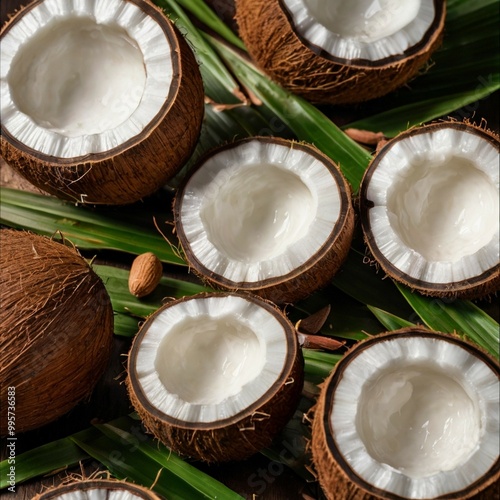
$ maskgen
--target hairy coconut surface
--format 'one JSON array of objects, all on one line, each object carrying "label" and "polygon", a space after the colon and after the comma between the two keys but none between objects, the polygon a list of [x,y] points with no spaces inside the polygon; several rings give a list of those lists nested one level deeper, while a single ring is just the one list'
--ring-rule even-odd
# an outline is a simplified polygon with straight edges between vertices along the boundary
[{"label": "hairy coconut surface", "polygon": [[35,0],[11,18],[2,30],[2,84],[6,90],[2,95],[2,125],[1,152],[6,161],[36,186],[59,197],[83,203],[110,204],[129,204],[153,193],[175,175],[191,154],[199,135],[204,109],[204,92],[200,72],[191,48],[164,13],[147,0],[115,0],[111,3],[99,2],[92,6],[75,1],[69,6],[62,2],[56,3],[53,11],[45,8],[45,0]]},{"label": "hairy coconut surface", "polygon": [[80,481],[74,481],[48,490],[35,496],[32,500],[54,500],[58,499],[65,500],[100,500],[104,499],[109,500],[160,500],[160,497],[150,490],[144,487],[124,481],[99,479],[85,479]]},{"label": "hairy coconut surface", "polygon": [[176,231],[187,260],[194,271],[216,288],[248,291],[279,304],[293,302],[305,297],[328,283],[344,262],[351,245],[354,228],[354,215],[349,184],[333,161],[311,145],[273,137],[254,137],[227,144],[208,153],[189,174],[177,192],[173,207]]},{"label": "hairy coconut surface", "polygon": [[286,318],[273,304],[248,294],[235,293],[231,294],[215,293],[197,295],[168,303],[148,318],[135,339],[129,355],[127,384],[131,400],[147,429],[166,445],[180,454],[208,462],[219,462],[244,459],[267,446],[293,415],[302,389],[303,379],[303,360],[294,329]]},{"label": "hairy coconut surface", "polygon": [[7,409],[8,394],[15,394],[15,432],[19,433],[39,427],[60,417],[89,395],[104,370],[111,351],[113,335],[113,313],[109,297],[101,280],[75,250],[48,238],[21,231],[2,229],[0,233],[0,283],[2,302],[0,314],[0,365],[1,435],[7,435]]},{"label": "hairy coconut surface", "polygon": [[373,337],[359,343],[338,363],[322,387],[313,418],[312,455],[322,488],[328,499],[349,498],[358,500],[379,499],[477,498],[483,500],[495,498],[500,476],[498,409],[500,368],[497,362],[475,346],[457,337],[416,327],[403,329]]},{"label": "hairy coconut surface", "polygon": [[[240,35],[245,43],[252,58],[259,67],[278,83],[290,91],[316,103],[347,104],[360,102],[382,96],[398,88],[415,76],[439,45],[443,35],[445,15],[445,2],[441,0],[430,1],[433,16],[428,21],[428,27],[423,35],[408,46],[403,43],[401,51],[393,51],[394,46],[398,47],[408,34],[403,25],[378,52],[373,49],[375,43],[372,39],[362,40],[351,49],[346,49],[359,34],[348,32],[351,25],[363,24],[363,16],[369,17],[369,10],[375,7],[380,18],[378,24],[385,24],[386,13],[383,9],[393,8],[398,2],[381,3],[358,2],[341,7],[341,2],[331,3],[300,0],[236,0],[236,16]],[[341,16],[346,12],[335,13],[338,9],[352,11],[343,24]],[[353,21],[355,14],[362,20]],[[401,18],[401,13],[395,13],[396,18]]]},{"label": "hairy coconut surface", "polygon": [[387,143],[378,153],[366,171],[360,187],[360,218],[368,247],[385,272],[395,279],[425,294],[446,297],[477,298],[497,291],[500,284],[499,201],[499,180],[498,159],[500,148],[499,138],[493,133],[470,124],[457,122],[440,122],[407,130]]}]

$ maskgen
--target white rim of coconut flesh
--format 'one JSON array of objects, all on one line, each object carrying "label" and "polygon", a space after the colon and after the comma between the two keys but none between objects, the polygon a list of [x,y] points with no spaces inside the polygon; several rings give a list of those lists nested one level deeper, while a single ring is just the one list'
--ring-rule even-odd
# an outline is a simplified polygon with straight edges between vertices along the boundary
[{"label": "white rim of coconut flesh", "polygon": [[476,482],[499,467],[500,435],[500,393],[499,370],[482,352],[458,339],[419,331],[404,334],[396,333],[380,339],[374,338],[366,342],[363,347],[346,356],[329,386],[326,394],[327,408],[324,417],[330,449],[335,449],[339,465],[345,470],[351,470],[357,477],[356,481],[370,491],[376,488],[379,495],[407,499],[436,498],[456,492],[464,493],[477,487]]},{"label": "white rim of coconut flesh", "polygon": [[171,424],[181,424],[184,428],[223,427],[248,415],[269,398],[284,384],[297,355],[297,347],[292,326],[271,304],[255,297],[238,294],[214,294],[194,296],[165,305],[150,318],[141,329],[130,353],[129,375],[134,394],[147,412]]},{"label": "white rim of coconut flesh", "polygon": [[159,498],[154,492],[138,485],[122,481],[106,479],[86,479],[88,480],[77,481],[54,488],[45,492],[39,496],[35,497],[35,500],[158,500]]},{"label": "white rim of coconut flesh", "polygon": [[221,148],[207,159],[192,173],[178,196],[176,228],[183,247],[190,261],[205,275],[209,275],[230,288],[255,288],[287,279],[295,275],[316,262],[314,258],[318,253],[328,248],[344,221],[348,195],[341,188],[343,180],[337,171],[311,147],[276,138],[261,137],[239,141]]},{"label": "white rim of coconut flesh", "polygon": [[56,496],[50,497],[59,500],[143,500],[148,497],[140,496],[127,490],[113,490],[96,487],[90,489],[80,490],[63,493],[61,493]]},{"label": "white rim of coconut flesh", "polygon": [[89,2],[77,0],[40,0],[31,4],[18,21],[9,25],[3,35],[0,68],[2,129],[20,143],[33,150],[35,155],[68,159],[94,154],[107,153],[122,147],[147,128],[168,100],[175,71],[175,64],[168,35],[158,22],[159,12],[141,0],[112,0]]},{"label": "white rim of coconut flesh", "polygon": [[432,0],[352,0],[348,2],[341,0],[280,0],[287,15],[303,42],[316,52],[320,52],[322,56],[341,62],[371,66],[382,65],[410,55],[421,49],[432,36],[442,16],[444,2]]},{"label": "white rim of coconut flesh", "polygon": [[500,257],[499,200],[499,141],[481,129],[456,122],[438,123],[407,131],[385,146],[378,154],[366,172],[360,192],[362,226],[374,257],[397,279],[401,278],[416,286],[437,290],[444,285],[451,284],[457,286],[463,283],[470,285],[485,279],[498,268]]}]

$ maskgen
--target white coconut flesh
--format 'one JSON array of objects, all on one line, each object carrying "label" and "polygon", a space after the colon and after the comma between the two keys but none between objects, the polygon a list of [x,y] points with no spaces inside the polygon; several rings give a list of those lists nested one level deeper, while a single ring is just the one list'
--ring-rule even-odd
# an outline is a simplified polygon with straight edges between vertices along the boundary
[{"label": "white coconut flesh", "polygon": [[150,404],[158,411],[171,418],[190,423],[208,423],[220,421],[237,415],[260,399],[278,380],[284,368],[288,352],[286,332],[283,325],[271,312],[254,302],[238,296],[223,296],[200,299],[196,298],[175,304],[162,310],[150,325],[138,348],[135,366],[138,385]]},{"label": "white coconut flesh", "polygon": [[485,474],[499,457],[499,402],[500,386],[498,377],[488,365],[460,346],[431,338],[405,338],[380,342],[363,351],[350,362],[336,388],[330,420],[336,446],[354,472],[370,485],[409,499],[433,498],[466,488]]},{"label": "white coconut flesh", "polygon": [[117,489],[113,490],[108,488],[96,487],[83,490],[71,491],[56,496],[50,497],[51,499],[64,500],[144,500],[145,496],[133,493],[134,492],[121,489]]},{"label": "white coconut flesh", "polygon": [[159,24],[132,2],[121,0],[107,0],[103,2],[83,2],[76,0],[45,0],[26,12],[18,22],[10,27],[2,39],[0,72],[1,80],[1,110],[3,125],[12,136],[25,145],[43,154],[61,158],[70,158],[112,150],[139,134],[156,116],[164,104],[170,91],[173,69],[170,44]]},{"label": "white coconut flesh", "polygon": [[348,2],[341,0],[282,0],[299,35],[312,45],[339,59],[350,60],[362,59],[373,62],[402,54],[408,49],[421,42],[434,21],[435,11],[433,0],[408,0],[403,2],[394,0],[352,0]]},{"label": "white coconut flesh", "polygon": [[252,283],[287,275],[308,261],[322,246],[332,233],[341,212],[341,194],[335,179],[330,171],[320,160],[304,151],[286,145],[253,140],[219,152],[210,158],[190,178],[184,190],[180,212],[180,221],[191,250],[196,258],[204,267],[229,281],[240,283]]},{"label": "white coconut flesh", "polygon": [[382,157],[371,177],[366,192],[366,198],[375,205],[369,211],[370,230],[377,248],[389,262],[403,273],[415,279],[431,283],[453,283],[473,278],[496,266],[499,261],[499,184],[498,149],[490,142],[471,132],[450,128],[442,128],[413,136],[409,139],[397,141]]}]

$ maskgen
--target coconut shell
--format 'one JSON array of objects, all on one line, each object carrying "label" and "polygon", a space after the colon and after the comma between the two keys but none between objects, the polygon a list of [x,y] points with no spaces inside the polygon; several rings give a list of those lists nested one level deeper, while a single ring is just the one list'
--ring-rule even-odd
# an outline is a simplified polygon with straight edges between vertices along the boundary
[{"label": "coconut shell", "polygon": [[500,262],[480,275],[461,281],[449,283],[433,283],[414,278],[404,273],[391,263],[383,254],[378,247],[369,220],[369,211],[372,207],[372,202],[367,199],[367,190],[369,182],[386,149],[392,147],[396,142],[407,139],[414,134],[436,131],[442,128],[451,128],[464,131],[472,131],[485,140],[489,142],[500,151],[500,140],[498,135],[491,131],[466,122],[448,121],[441,121],[408,129],[386,143],[377,153],[366,170],[361,183],[358,201],[359,205],[360,220],[366,244],[371,255],[389,277],[425,295],[453,300],[458,299],[464,299],[468,300],[482,298],[497,292],[500,288]]},{"label": "coconut shell", "polygon": [[422,42],[408,49],[404,54],[385,59],[376,64],[370,61],[356,60],[349,61],[336,59],[321,49],[312,45],[296,33],[294,26],[280,0],[236,0],[236,18],[239,28],[239,33],[256,65],[276,82],[286,89],[314,103],[333,104],[352,104],[380,97],[402,86],[415,76],[441,43],[445,19],[445,1],[439,0],[434,1],[437,12],[434,22]]},{"label": "coconut shell", "polygon": [[[337,500],[347,498],[351,500],[405,500],[405,498],[379,489],[362,480],[349,466],[338,449],[335,445],[329,420],[329,416],[332,410],[335,390],[343,375],[343,371],[348,365],[351,359],[357,355],[360,351],[385,338],[401,336],[428,336],[437,337],[458,344],[475,353],[499,374],[500,368],[497,362],[477,347],[458,337],[439,332],[432,332],[422,327],[409,327],[378,335],[359,342],[350,350],[334,368],[328,377],[321,386],[321,391],[316,405],[313,410],[312,436],[311,447],[313,462],[317,475],[319,483],[328,500]],[[498,483],[500,479],[500,460],[497,460],[492,469],[484,476],[471,485],[467,489],[456,493],[435,497],[437,499],[465,499],[492,500],[498,491]]]},{"label": "coconut shell", "polygon": [[[315,291],[329,284],[346,259],[350,249],[354,233],[355,221],[355,214],[351,200],[351,187],[338,166],[327,156],[315,147],[305,143],[299,143],[276,137],[252,137],[224,145],[209,152],[198,161],[177,191],[173,204],[174,221],[178,237],[186,259],[193,271],[209,286],[218,290],[238,290],[250,292],[266,300],[279,304],[293,303],[305,298]],[[338,186],[341,200],[341,209],[338,220],[329,237],[315,255],[309,259],[302,265],[286,275],[255,282],[235,282],[215,273],[206,267],[191,250],[190,243],[186,236],[183,228],[180,214],[184,191],[191,175],[195,173],[211,155],[243,143],[257,139],[266,142],[289,146],[295,149],[302,149],[322,162],[330,171]]]},{"label": "coconut shell", "polygon": [[[168,97],[156,116],[141,133],[109,151],[70,158],[59,158],[43,154],[21,143],[1,125],[1,153],[5,160],[31,183],[43,190],[60,198],[82,203],[123,205],[135,202],[155,192],[177,174],[192,153],[198,140],[204,112],[204,91],[200,71],[192,50],[179,31],[163,12],[148,0],[128,0],[137,5],[145,12],[156,20],[163,30],[171,46],[173,70],[172,84]],[[44,1],[36,0],[27,7],[17,12],[3,28],[0,38],[34,6]]]},{"label": "coconut shell", "polygon": [[40,427],[59,418],[88,396],[104,371],[111,352],[113,337],[113,313],[110,300],[102,281],[75,250],[48,238],[21,231],[2,229],[0,233],[1,244],[0,263],[0,288],[2,292],[2,307],[0,311],[0,367],[1,435],[8,435],[7,422],[8,397],[15,389],[15,434]]},{"label": "coconut shell", "polygon": [[[211,463],[217,463],[245,459],[270,445],[273,439],[284,427],[293,415],[300,399],[304,378],[302,354],[293,327],[282,313],[272,304],[246,294],[231,294],[245,297],[252,301],[257,302],[277,316],[288,332],[288,353],[284,368],[276,382],[258,401],[234,416],[221,421],[209,423],[197,423],[183,422],[164,414],[152,406],[138,383],[135,362],[139,346],[156,314],[165,308],[191,298],[186,298],[173,301],[162,307],[147,320],[135,338],[129,355],[127,385],[130,399],[147,430],[168,447],[181,455]],[[199,294],[193,297],[210,297],[215,294]]]},{"label": "coconut shell", "polygon": [[[32,500],[56,500],[64,495],[75,495],[79,493],[82,495],[90,495],[90,490],[100,490],[102,495],[105,491],[107,496],[112,492],[116,494],[119,492],[123,494],[127,493],[143,500],[160,500],[162,498],[149,489],[138,485],[123,481],[108,479],[86,479],[79,481],[73,481],[47,490],[35,496]],[[89,496],[85,496],[81,498],[92,498]]]}]

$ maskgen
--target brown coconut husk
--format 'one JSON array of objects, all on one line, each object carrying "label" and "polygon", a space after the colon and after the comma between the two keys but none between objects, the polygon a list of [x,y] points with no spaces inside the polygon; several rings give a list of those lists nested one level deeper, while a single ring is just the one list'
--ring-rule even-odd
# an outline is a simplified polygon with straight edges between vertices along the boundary
[{"label": "brown coconut husk", "polygon": [[[329,419],[334,402],[334,396],[336,388],[343,375],[344,370],[355,356],[375,343],[389,339],[402,336],[412,337],[416,336],[437,338],[460,346],[471,352],[478,357],[500,376],[500,368],[498,362],[480,348],[458,336],[429,330],[423,327],[408,327],[370,337],[357,343],[337,364],[321,386],[321,391],[316,405],[313,410],[312,433],[311,447],[313,462],[319,483],[327,499],[332,500],[346,499],[353,500],[406,500],[404,498],[377,488],[371,485],[359,477],[350,467],[336,446]],[[500,459],[498,459],[487,474],[462,491],[436,497],[436,499],[463,499],[492,500],[497,497],[498,485],[500,478]]]},{"label": "brown coconut husk", "polygon": [[[192,50],[180,32],[161,10],[148,0],[127,0],[134,3],[159,23],[171,45],[174,71],[170,92],[163,106],[152,122],[135,137],[109,151],[72,158],[59,158],[43,154],[21,143],[2,126],[1,133],[1,153],[5,160],[31,183],[41,189],[60,198],[82,203],[123,205],[135,202],[157,191],[177,174],[194,150],[199,137],[204,111],[204,91],[200,71]],[[0,34],[0,38],[32,8],[45,0],[36,0],[27,7],[17,12],[3,28]]]},{"label": "brown coconut husk", "polygon": [[304,377],[303,370],[303,358],[293,326],[276,306],[251,295],[235,293],[230,295],[237,295],[257,303],[277,317],[287,331],[288,349],[287,358],[282,373],[266,394],[236,415],[220,421],[208,423],[193,423],[180,421],[162,413],[151,405],[138,382],[135,367],[135,360],[139,346],[150,325],[155,319],[156,314],[166,308],[186,300],[216,296],[223,296],[228,294],[204,293],[176,300],[168,303],[147,319],[135,339],[129,355],[127,385],[129,396],[146,429],[167,446],[179,454],[209,463],[217,463],[245,459],[271,444],[272,440],[284,427],[294,413],[301,395]]},{"label": "brown coconut husk", "polygon": [[348,104],[357,103],[383,96],[402,86],[415,76],[441,43],[443,34],[446,8],[444,0],[435,0],[437,12],[436,19],[421,43],[408,49],[404,54],[384,59],[378,63],[360,60],[347,61],[334,58],[321,49],[310,44],[296,32],[286,10],[280,0],[236,0],[236,18],[239,28],[239,32],[254,62],[275,81],[286,89],[312,102],[320,104]]},{"label": "brown coconut husk", "polygon": [[88,396],[104,371],[111,352],[113,337],[113,313],[110,300],[102,281],[75,250],[48,238],[21,231],[2,229],[0,233],[1,248],[0,257],[0,288],[2,292],[2,306],[0,310],[0,391],[1,411],[0,432],[2,436],[8,435],[8,395],[15,391],[15,434],[40,427],[59,418]]},{"label": "brown coconut husk", "polygon": [[[297,142],[275,137],[252,137],[226,144],[209,152],[201,158],[186,177],[178,190],[173,203],[173,211],[176,230],[182,249],[191,269],[205,282],[214,289],[234,291],[238,290],[252,293],[277,304],[293,303],[307,297],[315,291],[329,284],[346,259],[350,249],[353,237],[355,224],[355,214],[351,201],[351,187],[338,166],[327,156],[315,147],[309,144]],[[207,268],[194,254],[183,229],[180,214],[185,189],[191,175],[197,171],[210,156],[224,150],[252,140],[259,140],[263,142],[285,145],[295,149],[301,149],[321,161],[328,169],[334,178],[338,186],[341,199],[341,211],[337,222],[330,235],[318,252],[302,265],[286,275],[255,282],[235,282],[215,273]]]},{"label": "brown coconut husk", "polygon": [[468,122],[463,122],[443,120],[438,122],[410,128],[387,142],[377,153],[365,172],[360,186],[359,199],[360,220],[366,244],[371,255],[388,276],[401,283],[428,296],[450,299],[474,299],[483,298],[497,292],[500,288],[500,262],[480,275],[466,280],[450,283],[434,283],[416,279],[403,273],[384,256],[376,244],[369,220],[369,211],[372,205],[366,194],[369,182],[385,151],[396,143],[418,134],[431,132],[444,128],[452,128],[457,130],[473,132],[490,143],[500,151],[500,137],[492,131]]}]

